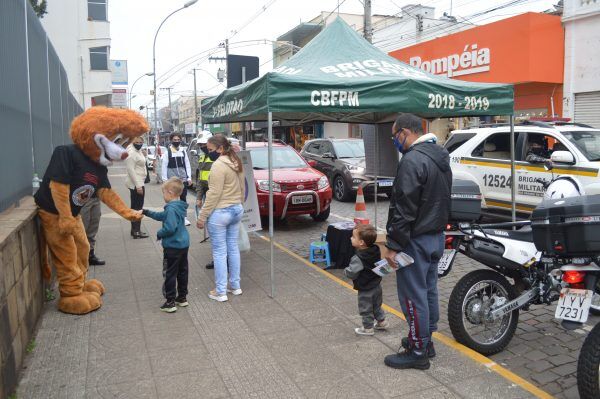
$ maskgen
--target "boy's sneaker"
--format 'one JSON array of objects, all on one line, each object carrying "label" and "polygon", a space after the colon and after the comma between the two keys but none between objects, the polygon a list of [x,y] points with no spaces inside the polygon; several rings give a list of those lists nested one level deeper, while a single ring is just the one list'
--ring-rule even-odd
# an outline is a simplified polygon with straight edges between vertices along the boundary
[{"label": "boy's sneaker", "polygon": [[[429,341],[427,345],[426,351],[429,358],[433,358],[437,355],[436,354],[434,346],[433,341]],[[403,337],[401,341],[401,347],[408,351],[409,348],[409,342],[407,337]],[[401,352],[400,349],[399,352]]]},{"label": "boy's sneaker", "polygon": [[191,224],[191,223],[187,217],[186,218],[185,216],[184,221],[185,226],[190,226]]},{"label": "boy's sneaker", "polygon": [[363,327],[359,327],[354,330],[357,335],[361,335],[370,336],[374,335],[374,329],[372,328],[368,329]]},{"label": "boy's sneaker", "polygon": [[242,294],[242,289],[240,288],[232,290],[233,289],[227,289],[227,292],[233,294],[231,295],[237,296]]},{"label": "boy's sneaker", "polygon": [[216,301],[221,302],[229,301],[228,300],[228,298],[226,294],[218,294],[215,290],[211,290],[208,295],[209,298]]},{"label": "boy's sneaker", "polygon": [[374,329],[379,330],[385,330],[389,327],[389,323],[385,320],[381,320],[383,321],[377,321],[374,326]]},{"label": "boy's sneaker", "polygon": [[160,310],[164,312],[171,313],[176,312],[177,308],[175,303],[176,302],[172,300],[170,301],[166,301],[160,308]]},{"label": "boy's sneaker", "polygon": [[179,297],[181,298],[176,298],[175,302],[177,306],[182,307],[186,307],[189,305],[187,301],[186,297]]}]

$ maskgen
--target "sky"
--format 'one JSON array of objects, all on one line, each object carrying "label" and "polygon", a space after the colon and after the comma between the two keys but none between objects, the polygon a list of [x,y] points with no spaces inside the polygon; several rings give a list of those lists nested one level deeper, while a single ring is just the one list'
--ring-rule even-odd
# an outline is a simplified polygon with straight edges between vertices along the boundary
[{"label": "sky", "polygon": [[[172,101],[181,95],[193,95],[193,81],[192,68],[197,68],[197,95],[216,95],[226,87],[217,81],[217,69],[226,67],[222,61],[209,61],[208,56],[225,57],[224,49],[218,45],[229,37],[231,54],[259,56],[261,75],[272,69],[272,41],[292,28],[317,16],[321,11],[334,12],[339,5],[340,12],[363,14],[362,0],[198,0],[197,3],[174,14],[162,26],[156,40],[156,59],[157,87],[162,88],[172,87]],[[111,33],[111,59],[126,59],[128,63],[129,81],[130,85],[139,77],[152,71],[152,47],[156,30],[165,17],[185,4],[186,0],[108,0],[108,15]],[[509,0],[425,0],[420,4],[435,7],[435,18],[441,17],[444,12],[450,13],[459,19],[468,18],[481,11],[509,3]],[[529,11],[543,11],[551,8],[558,0],[521,0],[515,5],[470,20],[478,24],[483,24]],[[151,104],[152,77],[145,76],[138,81],[133,90],[132,108]],[[419,2],[407,0],[372,0],[372,14],[393,15],[399,13],[401,7]],[[158,89],[158,107],[166,106],[168,102],[167,91]]]}]

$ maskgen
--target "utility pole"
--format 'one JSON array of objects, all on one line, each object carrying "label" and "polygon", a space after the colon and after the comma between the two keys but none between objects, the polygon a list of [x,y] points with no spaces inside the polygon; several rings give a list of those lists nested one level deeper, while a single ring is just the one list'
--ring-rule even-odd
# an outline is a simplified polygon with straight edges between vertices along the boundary
[{"label": "utility pole", "polygon": [[198,132],[198,125],[199,121],[198,108],[197,96],[196,77],[196,68],[193,69],[194,85],[194,112],[195,118],[194,131],[194,135],[197,136]]},{"label": "utility pole", "polygon": [[372,15],[371,6],[371,0],[364,0],[364,38],[370,43],[372,43],[372,30],[371,13]]},{"label": "utility pole", "polygon": [[168,91],[169,109],[169,118],[171,127],[171,131],[172,133],[174,128],[173,115],[172,109],[171,94],[171,90],[174,88],[170,87],[167,87],[169,88],[161,88],[161,90],[166,90]]}]

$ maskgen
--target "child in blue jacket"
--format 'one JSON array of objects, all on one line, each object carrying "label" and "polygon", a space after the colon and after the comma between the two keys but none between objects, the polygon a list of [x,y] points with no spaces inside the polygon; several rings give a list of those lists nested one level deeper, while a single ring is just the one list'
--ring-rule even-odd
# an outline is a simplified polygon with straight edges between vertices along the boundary
[{"label": "child in blue jacket", "polygon": [[157,239],[162,240],[163,252],[163,275],[164,279],[163,291],[166,301],[161,307],[162,311],[170,313],[177,311],[177,306],[184,307],[189,306],[186,297],[188,293],[188,262],[189,234],[184,225],[188,204],[180,200],[180,196],[183,190],[183,183],[178,177],[172,177],[165,182],[162,187],[163,197],[166,203],[163,212],[156,212],[144,209],[142,213],[146,216],[158,221],[162,221],[162,227],[157,233]]}]

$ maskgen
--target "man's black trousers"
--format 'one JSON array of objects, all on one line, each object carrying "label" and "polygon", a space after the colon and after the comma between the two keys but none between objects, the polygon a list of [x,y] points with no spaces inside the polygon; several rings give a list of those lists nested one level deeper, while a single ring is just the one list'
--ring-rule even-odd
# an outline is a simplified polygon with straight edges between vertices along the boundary
[{"label": "man's black trousers", "polygon": [[163,271],[164,282],[163,289],[163,294],[168,301],[174,300],[177,298],[182,298],[187,296],[188,292],[188,248],[181,249],[169,248],[164,248]]}]

